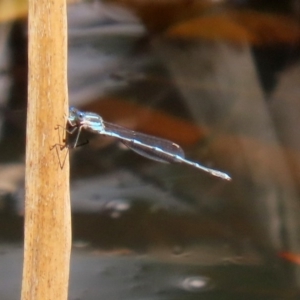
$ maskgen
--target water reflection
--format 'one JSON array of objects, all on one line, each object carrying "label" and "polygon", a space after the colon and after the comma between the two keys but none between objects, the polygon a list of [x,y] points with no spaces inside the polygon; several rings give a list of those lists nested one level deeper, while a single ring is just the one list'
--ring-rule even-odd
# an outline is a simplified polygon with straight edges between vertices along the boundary
[{"label": "water reflection", "polygon": [[192,292],[200,292],[207,289],[210,284],[211,286],[210,280],[209,278],[201,276],[197,276],[195,277],[188,277],[182,280],[179,284],[184,290]]}]

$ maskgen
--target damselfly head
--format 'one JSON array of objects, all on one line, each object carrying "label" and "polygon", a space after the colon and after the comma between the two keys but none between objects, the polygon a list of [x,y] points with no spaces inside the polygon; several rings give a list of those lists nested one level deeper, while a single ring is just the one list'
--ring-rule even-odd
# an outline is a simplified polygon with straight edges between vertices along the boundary
[{"label": "damselfly head", "polygon": [[69,115],[68,119],[69,123],[73,125],[78,124],[80,124],[84,118],[84,113],[74,107],[71,106],[69,109]]}]

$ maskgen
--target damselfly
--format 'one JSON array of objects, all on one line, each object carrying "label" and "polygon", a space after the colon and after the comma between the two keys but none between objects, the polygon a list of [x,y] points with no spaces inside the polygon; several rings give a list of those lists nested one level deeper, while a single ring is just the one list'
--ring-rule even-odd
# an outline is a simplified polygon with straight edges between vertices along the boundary
[{"label": "damselfly", "polygon": [[183,150],[180,146],[168,140],[156,137],[133,131],[117,125],[103,121],[102,117],[95,113],[89,112],[84,112],[79,110],[74,107],[70,107],[69,112],[68,122],[71,128],[70,133],[74,133],[77,129],[78,132],[73,147],[75,148],[78,144],[79,137],[82,129],[83,129],[100,134],[104,136],[114,137],[118,139],[129,148],[139,154],[150,159],[166,163],[183,163],[199,169],[208,173],[226,180],[231,180],[231,177],[227,174],[223,172],[206,167],[198,163],[187,160]]}]

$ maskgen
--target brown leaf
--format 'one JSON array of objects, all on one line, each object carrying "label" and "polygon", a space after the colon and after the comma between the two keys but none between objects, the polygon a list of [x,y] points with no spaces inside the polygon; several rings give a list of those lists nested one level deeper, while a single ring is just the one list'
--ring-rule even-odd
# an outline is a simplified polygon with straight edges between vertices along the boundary
[{"label": "brown leaf", "polygon": [[212,7],[220,5],[210,0],[200,0],[202,1],[194,0],[141,0],[111,0],[106,2],[112,2],[126,7],[135,12],[145,25],[150,32],[160,32],[166,29],[173,24],[182,20],[197,16],[202,13],[206,10]]},{"label": "brown leaf", "polygon": [[0,22],[4,22],[13,20],[19,18],[23,18],[27,16],[28,10],[28,1],[26,0],[11,0],[9,1],[0,1]]},{"label": "brown leaf", "polygon": [[239,44],[247,42],[253,43],[257,43],[256,36],[254,35],[243,26],[234,21],[229,15],[223,14],[218,14],[220,15],[202,16],[195,19],[189,20],[173,26],[167,31],[167,35],[171,37],[187,39],[196,39],[223,40]]},{"label": "brown leaf", "polygon": [[216,14],[202,16],[179,23],[169,28],[166,33],[169,37],[185,39],[205,39],[214,40],[219,39],[237,44],[241,44],[246,42],[251,44],[264,46],[274,44],[293,44],[300,41],[300,25],[294,19],[281,15],[263,13],[247,10],[241,11],[223,11]]},{"label": "brown leaf", "polygon": [[261,45],[276,44],[292,44],[296,43],[300,41],[300,23],[293,18],[282,15],[254,12],[256,11],[249,11],[237,12],[237,11],[232,13],[232,17],[236,20],[238,24],[245,27],[248,31],[255,35],[257,43]]}]

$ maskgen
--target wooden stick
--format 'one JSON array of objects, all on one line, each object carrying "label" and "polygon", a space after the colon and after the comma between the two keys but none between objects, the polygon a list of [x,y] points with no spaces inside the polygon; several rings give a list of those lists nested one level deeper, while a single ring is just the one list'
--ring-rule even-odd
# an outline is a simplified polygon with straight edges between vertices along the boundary
[{"label": "wooden stick", "polygon": [[59,143],[58,131],[54,128],[59,124],[65,126],[68,106],[67,85],[67,33],[66,0],[29,0],[29,82],[26,151],[26,171],[25,236],[24,263],[22,289],[22,300],[67,299],[71,242],[71,223],[69,187],[69,165],[68,160],[61,169],[57,153],[66,154],[50,149],[54,144]]}]

